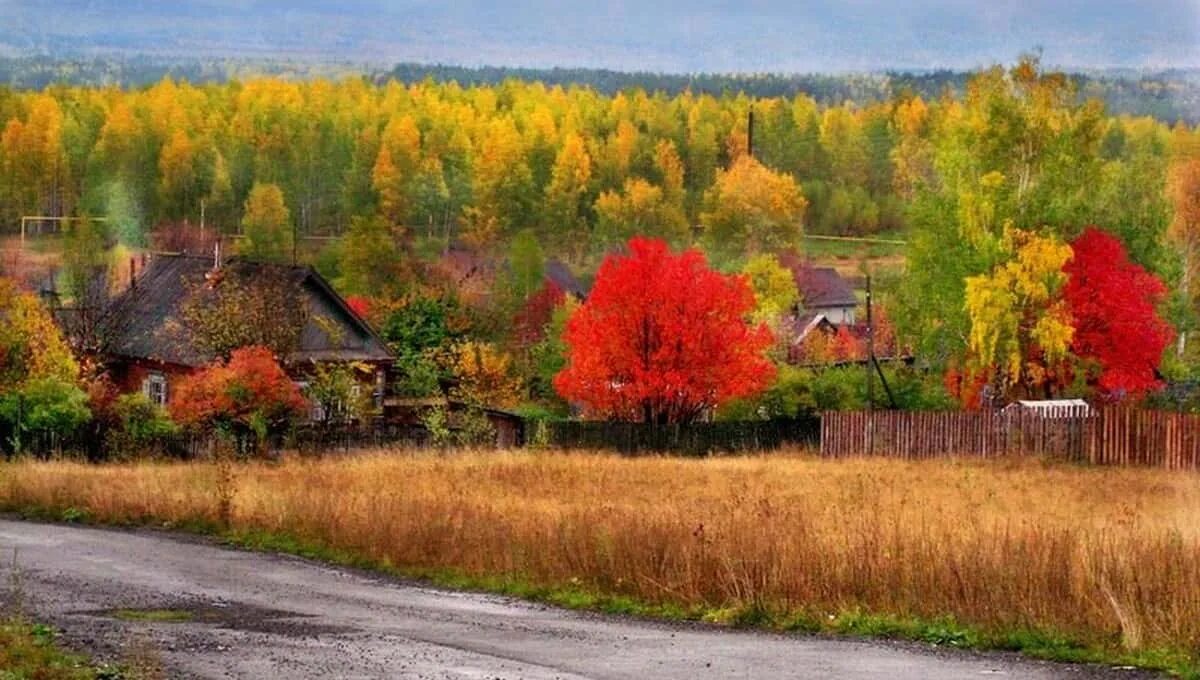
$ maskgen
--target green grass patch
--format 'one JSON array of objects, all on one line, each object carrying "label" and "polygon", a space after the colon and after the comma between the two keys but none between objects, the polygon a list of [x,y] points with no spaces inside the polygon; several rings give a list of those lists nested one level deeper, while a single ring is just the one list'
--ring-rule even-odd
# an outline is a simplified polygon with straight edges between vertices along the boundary
[{"label": "green grass patch", "polygon": [[104,665],[94,665],[86,657],[64,650],[58,643],[58,632],[48,626],[29,622],[18,616],[0,621],[0,680],[129,680],[133,677],[120,668]]},{"label": "green grass patch", "polygon": [[805,256],[811,258],[862,259],[874,259],[901,256],[906,253],[906,245],[893,241],[905,241],[908,235],[903,232],[886,232],[862,238],[876,241],[826,240],[828,239],[803,237],[802,247]]},{"label": "green grass patch", "polygon": [[184,610],[160,609],[118,609],[111,612],[111,616],[120,620],[157,623],[180,623],[193,621],[195,617],[194,613]]}]

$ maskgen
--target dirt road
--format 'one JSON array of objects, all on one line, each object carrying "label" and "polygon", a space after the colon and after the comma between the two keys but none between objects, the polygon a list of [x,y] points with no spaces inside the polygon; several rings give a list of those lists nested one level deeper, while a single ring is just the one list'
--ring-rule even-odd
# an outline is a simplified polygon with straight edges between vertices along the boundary
[{"label": "dirt road", "polygon": [[4,563],[18,563],[20,597],[31,614],[65,629],[68,643],[111,658],[120,658],[131,645],[159,658],[173,678],[479,678],[578,679],[835,678],[940,679],[984,677],[1039,678],[1147,677],[1139,673],[1025,661],[1009,655],[982,655],[915,645],[729,631],[701,625],[672,625],[578,613],[493,596],[443,591],[288,557],[229,550],[204,541],[148,531],[128,532],[0,520],[0,554]]}]

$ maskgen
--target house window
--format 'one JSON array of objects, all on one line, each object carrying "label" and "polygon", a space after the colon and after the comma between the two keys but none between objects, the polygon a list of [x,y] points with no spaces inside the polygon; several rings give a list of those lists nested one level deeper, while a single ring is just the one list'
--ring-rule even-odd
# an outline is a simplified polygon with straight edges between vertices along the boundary
[{"label": "house window", "polygon": [[377,369],[375,376],[375,384],[373,392],[373,403],[376,409],[382,409],[384,405],[384,400],[386,393],[386,382],[387,378],[385,370]]},{"label": "house window", "polygon": [[154,372],[148,375],[144,380],[143,385],[143,392],[148,399],[154,404],[161,406],[165,406],[168,398],[167,389],[167,379],[162,373]]},{"label": "house window", "polygon": [[293,381],[295,385],[301,393],[309,401],[309,411],[308,416],[310,421],[320,423],[326,419],[326,412],[324,407],[320,402],[309,395],[310,383],[306,380]]}]

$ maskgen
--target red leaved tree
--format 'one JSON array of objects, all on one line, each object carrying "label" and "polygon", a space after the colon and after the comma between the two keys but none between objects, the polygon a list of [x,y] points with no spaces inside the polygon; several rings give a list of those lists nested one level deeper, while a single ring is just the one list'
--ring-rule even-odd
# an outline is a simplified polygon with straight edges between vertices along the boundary
[{"label": "red leaved tree", "polygon": [[966,410],[977,410],[984,406],[983,401],[986,392],[986,388],[993,376],[989,370],[978,370],[962,369],[955,362],[951,362],[943,377],[943,384],[947,393],[957,401]]},{"label": "red leaved tree", "polygon": [[300,391],[276,361],[271,351],[259,345],[235,349],[227,362],[219,360],[181,382],[170,404],[171,416],[183,426],[196,429],[211,429],[237,438],[239,442],[261,440],[304,412],[307,404]]},{"label": "red leaved tree", "polygon": [[743,276],[726,276],[709,268],[703,255],[695,249],[673,255],[664,241],[634,237],[628,244],[628,254],[609,256],[600,267],[593,290],[586,301],[568,321],[564,337],[567,348],[567,367],[555,377],[554,386],[566,400],[584,405],[591,415],[616,419],[661,423],[690,422],[731,399],[754,395],[769,386],[776,370],[765,354],[773,341],[767,326],[752,326],[746,321],[754,306],[753,292]]},{"label": "red leaved tree", "polygon": [[347,305],[356,315],[365,320],[370,318],[373,306],[370,299],[360,295],[352,295],[344,299]]},{"label": "red leaved tree", "polygon": [[1125,248],[1117,238],[1095,227],[1089,227],[1072,243],[1073,257],[1063,269],[1070,276],[1064,292],[1075,328],[1071,351],[1091,368],[1089,381],[1109,398],[1140,395],[1161,386],[1157,370],[1165,349],[1173,337],[1173,330],[1157,313],[1157,307],[1164,299],[1168,289],[1159,279],[1128,259]]},{"label": "red leaved tree", "polygon": [[554,282],[547,279],[539,289],[528,299],[515,316],[513,320],[514,332],[516,344],[522,349],[526,349],[538,343],[545,337],[546,329],[553,316],[555,308],[565,300],[566,296],[562,288]]}]

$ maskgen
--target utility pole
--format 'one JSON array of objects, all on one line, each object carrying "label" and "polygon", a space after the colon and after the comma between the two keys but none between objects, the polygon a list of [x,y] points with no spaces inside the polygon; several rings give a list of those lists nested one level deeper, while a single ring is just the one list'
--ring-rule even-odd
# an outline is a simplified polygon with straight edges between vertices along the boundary
[{"label": "utility pole", "polygon": [[874,392],[872,371],[877,374],[888,400],[889,407],[894,410],[898,408],[897,402],[876,355],[874,342],[875,336],[873,313],[873,297],[870,274],[866,278],[867,343],[867,360],[866,364],[867,374],[866,393],[868,403],[867,407],[870,412],[874,410],[873,398]]},{"label": "utility pole", "polygon": [[747,137],[747,152],[750,157],[754,159],[754,110],[753,105],[751,105],[748,114]]},{"label": "utility pole", "polygon": [[[292,265],[296,266],[298,259],[298,226],[297,222],[293,220],[292,223],[293,238],[292,251]],[[301,207],[301,218],[306,220],[307,205]]]},{"label": "utility pole", "polygon": [[866,277],[866,302],[867,326],[866,330],[867,342],[866,385],[867,411],[874,411],[873,398],[873,374],[875,358],[874,343],[873,306],[871,278],[869,273]]},{"label": "utility pole", "polygon": [[866,406],[868,414],[866,420],[867,434],[867,455],[874,455],[875,430],[873,413],[874,409],[873,386],[874,343],[873,308],[871,277],[867,273],[866,281],[867,346],[866,377]]}]

